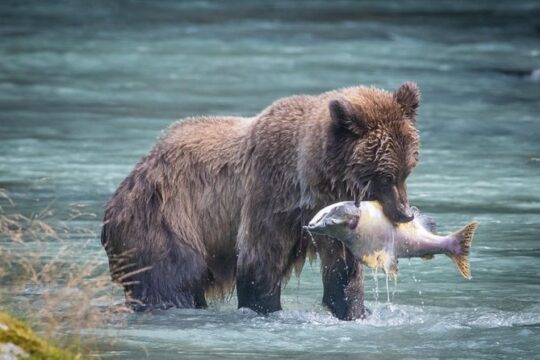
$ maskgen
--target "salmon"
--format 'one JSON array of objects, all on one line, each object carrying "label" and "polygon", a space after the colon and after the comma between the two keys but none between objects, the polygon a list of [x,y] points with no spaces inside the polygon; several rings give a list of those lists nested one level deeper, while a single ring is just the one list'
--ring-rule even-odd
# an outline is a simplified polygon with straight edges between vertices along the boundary
[{"label": "salmon", "polygon": [[357,259],[367,266],[374,269],[381,268],[386,274],[397,275],[398,267],[398,258],[409,258],[418,257],[429,259],[438,254],[445,254],[453,261],[459,272],[465,279],[471,279],[469,257],[472,239],[477,228],[477,222],[471,222],[458,231],[445,236],[437,235],[433,221],[416,210],[414,219],[410,222],[395,224],[384,215],[381,204],[376,201],[363,201],[357,206],[355,202],[345,201],[328,206],[319,211],[304,228],[313,234],[324,235],[341,241]]}]

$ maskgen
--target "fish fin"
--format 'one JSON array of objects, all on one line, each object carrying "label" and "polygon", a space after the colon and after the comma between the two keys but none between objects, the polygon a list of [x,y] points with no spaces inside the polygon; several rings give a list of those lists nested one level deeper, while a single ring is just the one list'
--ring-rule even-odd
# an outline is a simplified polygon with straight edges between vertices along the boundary
[{"label": "fish fin", "polygon": [[437,227],[435,222],[433,218],[427,215],[421,213],[417,207],[412,206],[411,208],[415,217],[427,230],[433,234],[437,234]]},{"label": "fish fin", "polygon": [[472,240],[478,224],[477,222],[472,222],[464,227],[460,230],[453,234],[453,235],[458,241],[460,245],[460,252],[458,255],[452,254],[448,254],[456,266],[463,277],[470,280],[471,276],[469,260],[469,256],[471,244]]},{"label": "fish fin", "polygon": [[434,255],[426,255],[420,258],[424,259],[422,260],[430,260],[434,258]]}]

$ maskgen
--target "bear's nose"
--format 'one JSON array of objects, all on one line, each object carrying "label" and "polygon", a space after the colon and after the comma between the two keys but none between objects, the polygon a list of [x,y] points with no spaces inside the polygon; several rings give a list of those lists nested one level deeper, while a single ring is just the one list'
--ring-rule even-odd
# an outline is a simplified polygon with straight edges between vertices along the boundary
[{"label": "bear's nose", "polygon": [[402,208],[399,209],[398,212],[397,216],[395,220],[396,222],[401,223],[406,223],[412,221],[414,218],[414,214],[412,210],[408,207],[406,209]]}]

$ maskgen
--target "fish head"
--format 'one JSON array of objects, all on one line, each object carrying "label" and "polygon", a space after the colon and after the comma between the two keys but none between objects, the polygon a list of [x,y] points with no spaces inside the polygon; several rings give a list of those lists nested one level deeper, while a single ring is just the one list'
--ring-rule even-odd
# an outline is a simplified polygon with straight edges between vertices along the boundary
[{"label": "fish head", "polygon": [[328,236],[341,241],[348,246],[355,234],[355,230],[358,224],[360,217],[360,208],[356,206],[355,202],[351,201],[344,201],[325,207],[317,213],[305,228],[307,230],[312,234]]},{"label": "fish head", "polygon": [[353,201],[346,201],[327,206],[317,213],[305,228],[312,234],[328,236],[342,242],[357,259],[365,265],[373,269],[381,268],[386,274],[397,275],[398,267],[398,260],[394,250],[394,233],[394,227],[389,219],[384,215],[382,206],[379,202],[373,201],[361,202],[358,207]]},{"label": "fish head", "polygon": [[358,207],[354,201],[346,201],[330,205],[320,210],[304,228],[314,235],[323,235],[333,238],[342,242],[357,259],[365,265],[373,269],[381,268],[386,274],[397,276],[398,268],[398,259],[394,250],[393,237],[392,232],[394,228],[383,213],[382,205],[377,202],[361,202]]}]

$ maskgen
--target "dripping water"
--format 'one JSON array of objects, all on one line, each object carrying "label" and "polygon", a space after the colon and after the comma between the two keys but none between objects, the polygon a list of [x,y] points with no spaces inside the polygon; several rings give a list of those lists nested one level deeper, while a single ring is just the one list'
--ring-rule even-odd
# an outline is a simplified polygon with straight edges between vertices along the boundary
[{"label": "dripping water", "polygon": [[390,303],[390,299],[389,282],[389,275],[387,272],[385,275],[386,294],[387,296],[387,303]]},{"label": "dripping water", "polygon": [[374,282],[374,298],[375,302],[378,302],[379,295],[378,276],[378,268],[373,268],[375,269],[371,269]]}]

